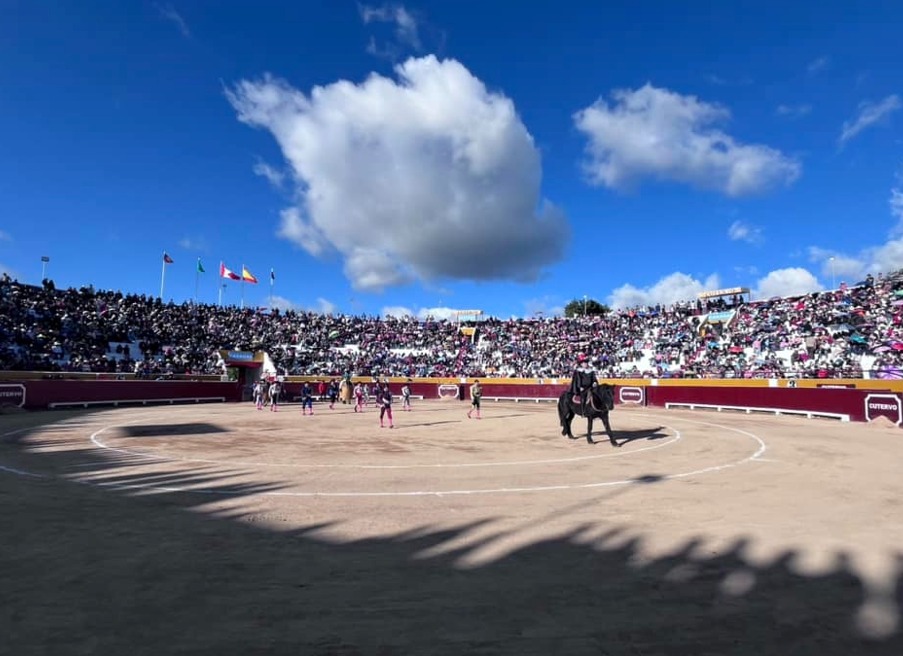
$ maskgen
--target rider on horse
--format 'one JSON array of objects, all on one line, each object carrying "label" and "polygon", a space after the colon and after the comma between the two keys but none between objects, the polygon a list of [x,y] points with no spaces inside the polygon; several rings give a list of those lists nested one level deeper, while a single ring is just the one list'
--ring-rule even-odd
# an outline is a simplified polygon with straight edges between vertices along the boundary
[{"label": "rider on horse", "polygon": [[594,369],[591,366],[586,355],[580,352],[577,357],[577,366],[572,377],[570,389],[570,393],[575,404],[579,405],[585,415],[587,405],[590,401],[590,395],[592,390],[598,383]]}]

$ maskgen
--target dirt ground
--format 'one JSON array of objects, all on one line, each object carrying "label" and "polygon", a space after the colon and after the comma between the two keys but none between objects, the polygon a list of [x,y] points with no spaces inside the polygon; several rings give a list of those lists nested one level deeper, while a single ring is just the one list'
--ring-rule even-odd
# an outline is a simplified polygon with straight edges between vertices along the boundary
[{"label": "dirt ground", "polygon": [[611,418],[622,448],[561,437],[553,405],[485,403],[482,420],[467,420],[465,403],[415,401],[414,412],[395,411],[396,429],[380,429],[376,412],[316,406],[314,416],[302,416],[297,405],[257,412],[250,404],[161,407],[0,415],[0,654],[375,654],[383,656],[406,654],[695,654],[903,654],[903,475],[903,430],[890,426],[724,413],[617,408]]}]

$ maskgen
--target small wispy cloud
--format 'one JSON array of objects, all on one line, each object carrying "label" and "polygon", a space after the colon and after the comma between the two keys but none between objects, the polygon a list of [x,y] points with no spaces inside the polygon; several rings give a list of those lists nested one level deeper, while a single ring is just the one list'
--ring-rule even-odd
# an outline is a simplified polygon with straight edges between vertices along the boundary
[{"label": "small wispy cloud", "polygon": [[12,238],[10,234],[2,230],[0,230],[0,241],[12,241]]},{"label": "small wispy cloud", "polygon": [[728,229],[728,237],[734,241],[743,241],[752,244],[762,243],[763,239],[761,228],[750,225],[742,221],[737,220],[732,223]]},{"label": "small wispy cloud", "polygon": [[317,297],[315,309],[322,314],[336,314],[338,308],[336,304],[322,297]]},{"label": "small wispy cloud", "polygon": [[253,168],[253,172],[257,175],[266,178],[270,184],[277,188],[281,188],[285,179],[285,173],[262,161],[258,161]]},{"label": "small wispy cloud", "polygon": [[205,252],[207,249],[207,242],[202,238],[183,237],[178,243],[179,247],[185,250]]},{"label": "small wispy cloud", "polygon": [[421,35],[421,24],[416,16],[400,4],[384,4],[380,6],[373,6],[362,4],[358,4],[359,15],[364,24],[377,23],[389,23],[394,25],[394,41],[390,40],[383,45],[379,44],[375,37],[371,36],[366,47],[366,53],[395,62],[399,60],[404,53],[405,49],[411,49],[418,52],[423,50]]},{"label": "small wispy cloud", "polygon": [[839,140],[841,146],[864,130],[880,122],[902,107],[899,95],[893,94],[876,103],[865,101],[859,104],[857,115],[853,119],[844,122]]},{"label": "small wispy cloud", "polygon": [[815,74],[825,70],[831,65],[831,57],[824,55],[826,56],[821,56],[809,63],[807,67],[807,72],[810,74]]},{"label": "small wispy cloud", "polygon": [[891,196],[889,202],[891,214],[900,221],[903,222],[903,189],[899,188],[895,188],[891,190]]},{"label": "small wispy cloud", "polygon": [[23,278],[18,272],[2,263],[0,263],[0,275],[5,275],[9,276],[12,280],[23,280]]},{"label": "small wispy cloud", "polygon": [[812,106],[809,104],[801,104],[795,105],[779,104],[775,111],[776,115],[789,118],[799,118],[810,114],[812,110]]},{"label": "small wispy cloud", "polygon": [[162,5],[155,3],[154,6],[161,17],[175,25],[179,30],[183,36],[187,38],[191,36],[190,30],[185,20],[175,9],[171,4]]},{"label": "small wispy cloud", "polygon": [[759,270],[757,266],[753,265],[746,266],[735,266],[734,269],[735,273],[745,276],[755,276],[759,274]]}]

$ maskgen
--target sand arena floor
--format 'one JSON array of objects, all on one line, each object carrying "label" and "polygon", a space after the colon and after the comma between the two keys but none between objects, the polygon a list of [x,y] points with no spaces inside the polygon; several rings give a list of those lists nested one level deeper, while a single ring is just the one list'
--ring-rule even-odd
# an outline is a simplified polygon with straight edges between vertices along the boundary
[{"label": "sand arena floor", "polygon": [[[903,430],[893,427],[722,413],[616,408],[611,419],[623,448],[562,438],[553,405],[486,403],[481,421],[466,419],[467,403],[415,402],[414,412],[395,411],[396,429],[380,429],[374,408],[358,415],[342,404],[331,411],[319,403],[309,418],[294,404],[275,413],[241,404],[0,415],[0,595],[0,654],[684,654],[903,654],[901,611],[903,596]],[[576,419],[575,434],[585,431],[585,420]]]}]

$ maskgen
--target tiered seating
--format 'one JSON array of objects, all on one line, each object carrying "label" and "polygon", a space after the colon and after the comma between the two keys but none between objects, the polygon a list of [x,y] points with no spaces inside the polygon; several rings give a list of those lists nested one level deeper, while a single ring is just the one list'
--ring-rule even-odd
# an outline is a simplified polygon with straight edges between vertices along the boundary
[{"label": "tiered seating", "polygon": [[903,376],[903,276],[899,273],[835,291],[737,305],[685,302],[672,305],[618,310],[603,317],[480,320],[475,340],[458,322],[339,315],[330,316],[307,312],[266,312],[208,305],[164,304],[154,298],[88,288],[56,290],[51,282],[42,287],[21,285],[5,277],[0,281],[0,369],[117,372],[156,376],[172,373],[225,373],[219,350],[265,350],[280,373],[333,376],[349,373],[378,376],[502,376],[552,378],[569,377],[578,351],[594,357],[600,377],[642,377]]}]

